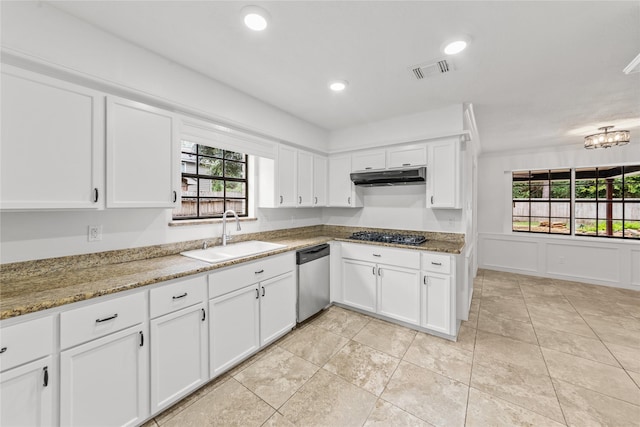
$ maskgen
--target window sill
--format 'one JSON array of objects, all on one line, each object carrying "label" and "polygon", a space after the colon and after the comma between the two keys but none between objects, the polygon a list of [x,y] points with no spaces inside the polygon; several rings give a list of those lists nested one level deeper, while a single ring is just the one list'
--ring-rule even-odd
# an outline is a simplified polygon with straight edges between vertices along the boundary
[{"label": "window sill", "polygon": [[[194,226],[200,225],[213,224],[218,224],[223,222],[222,218],[211,218],[207,219],[201,219],[179,220],[173,220],[168,223],[169,227]],[[241,222],[258,221],[258,218],[252,217],[240,217],[239,220]],[[235,221],[234,217],[228,217],[227,220],[230,221]]]}]

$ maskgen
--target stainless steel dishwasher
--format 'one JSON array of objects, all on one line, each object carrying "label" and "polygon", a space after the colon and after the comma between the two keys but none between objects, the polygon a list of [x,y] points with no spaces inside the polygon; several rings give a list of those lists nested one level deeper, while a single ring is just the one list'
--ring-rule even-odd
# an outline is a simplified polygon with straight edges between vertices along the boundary
[{"label": "stainless steel dishwasher", "polygon": [[299,323],[310,317],[329,305],[330,301],[329,286],[329,278],[330,264],[329,260],[330,248],[329,244],[324,244],[298,251],[296,256],[298,275],[298,281],[297,286],[298,290],[297,321]]}]

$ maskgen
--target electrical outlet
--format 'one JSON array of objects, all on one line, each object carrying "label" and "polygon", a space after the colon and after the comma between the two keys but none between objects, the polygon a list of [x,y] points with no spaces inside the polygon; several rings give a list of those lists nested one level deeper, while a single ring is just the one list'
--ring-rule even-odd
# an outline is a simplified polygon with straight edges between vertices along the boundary
[{"label": "electrical outlet", "polygon": [[102,225],[89,225],[88,228],[88,241],[98,241],[102,240]]}]

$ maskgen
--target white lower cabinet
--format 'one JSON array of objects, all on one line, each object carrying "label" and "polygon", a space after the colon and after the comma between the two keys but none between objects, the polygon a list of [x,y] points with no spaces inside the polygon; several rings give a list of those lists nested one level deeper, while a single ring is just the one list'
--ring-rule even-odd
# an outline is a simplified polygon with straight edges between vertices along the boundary
[{"label": "white lower cabinet", "polygon": [[419,270],[416,270],[393,266],[381,265],[378,268],[379,281],[378,290],[378,313],[395,319],[409,323],[416,324],[420,324],[420,285],[419,287],[420,274]]},{"label": "white lower cabinet", "polygon": [[423,253],[421,259],[423,272],[422,275],[422,296],[421,325],[426,328],[438,332],[449,335],[456,335],[455,296],[455,259],[449,255],[427,253]]},{"label": "white lower cabinet", "polygon": [[137,325],[61,352],[60,359],[61,382],[60,387],[60,424],[64,426],[133,426],[141,423],[148,415],[148,388],[149,384],[148,355],[144,340],[145,336],[143,325]]},{"label": "white lower cabinet", "polygon": [[102,300],[60,313],[60,420],[61,426],[127,426],[140,424],[149,414],[149,369],[147,292],[142,291],[119,297]]},{"label": "white lower cabinet", "polygon": [[295,254],[287,253],[224,269],[209,275],[209,295],[214,298],[209,301],[210,315],[210,336],[209,340],[210,352],[210,378],[217,376],[264,346],[275,340],[293,328],[296,323],[296,283],[294,271],[295,265]]},{"label": "white lower cabinet", "polygon": [[377,280],[375,264],[356,260],[347,259],[343,259],[342,263],[343,303],[360,309],[375,312],[376,310],[376,284]]},{"label": "white lower cabinet", "polygon": [[206,312],[204,306],[204,302],[160,317],[150,321],[151,403],[151,412],[154,413],[166,407],[208,380],[208,360]]},{"label": "white lower cabinet", "polygon": [[257,350],[260,346],[259,333],[259,291],[255,284],[213,299],[209,302],[210,324],[210,376],[213,378]]},{"label": "white lower cabinet", "polygon": [[423,306],[421,323],[423,327],[436,331],[451,335],[451,277],[447,275],[436,274],[432,273],[424,273],[423,278],[422,307]]},{"label": "white lower cabinet", "polygon": [[47,426],[52,425],[53,393],[54,386],[49,379],[51,374],[52,366],[52,356],[41,359],[9,370],[0,374],[0,426]]},{"label": "white lower cabinet", "polygon": [[261,346],[265,346],[283,335],[294,327],[296,323],[296,281],[293,271],[284,274],[271,279],[266,280],[260,283],[260,342]]},{"label": "white lower cabinet", "polygon": [[[360,309],[376,313],[405,322],[420,325],[420,285],[419,254],[414,251],[405,251],[401,249],[382,248],[355,244],[343,244],[342,252],[343,258],[341,267],[342,271],[343,303]],[[379,262],[372,262],[373,259],[387,260],[395,264],[387,264]]]},{"label": "white lower cabinet", "polygon": [[40,318],[7,326],[5,320],[0,328],[0,426],[46,426],[54,424],[52,416],[53,403],[58,385],[54,374],[57,370],[53,362],[53,317]]}]

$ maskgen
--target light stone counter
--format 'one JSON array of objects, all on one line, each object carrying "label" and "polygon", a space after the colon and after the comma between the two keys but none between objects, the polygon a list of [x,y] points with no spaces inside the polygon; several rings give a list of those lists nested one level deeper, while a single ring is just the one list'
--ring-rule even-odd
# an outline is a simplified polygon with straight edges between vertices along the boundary
[{"label": "light stone counter", "polygon": [[[7,264],[0,265],[0,320],[18,316],[160,282],[230,266],[264,257],[325,243],[334,240],[368,243],[346,239],[348,235],[363,228],[328,226],[313,226],[293,229],[238,235],[238,240],[260,240],[287,245],[283,248],[247,257],[211,264],[179,255],[179,252],[202,247],[203,240],[116,251]],[[443,240],[429,240],[418,247],[375,243],[371,244],[448,253],[459,254],[464,246],[464,237],[458,234],[432,234],[426,237],[439,237]],[[401,230],[390,230],[397,233]]]}]

